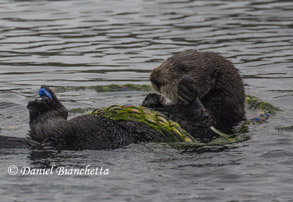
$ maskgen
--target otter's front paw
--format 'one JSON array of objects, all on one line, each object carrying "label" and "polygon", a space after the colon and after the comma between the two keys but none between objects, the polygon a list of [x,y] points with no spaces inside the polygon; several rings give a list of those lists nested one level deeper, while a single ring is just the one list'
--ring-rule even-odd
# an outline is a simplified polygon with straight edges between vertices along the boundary
[{"label": "otter's front paw", "polygon": [[29,101],[27,107],[28,109],[35,108],[39,108],[37,107],[42,106],[46,104],[43,100],[36,99],[33,101]]},{"label": "otter's front paw", "polygon": [[28,109],[43,110],[48,110],[50,107],[50,103],[48,102],[51,102],[46,99],[36,99],[33,101],[29,101],[27,107]]},{"label": "otter's front paw", "polygon": [[165,104],[166,100],[165,97],[159,94],[153,93],[149,93],[151,94],[148,94],[142,103],[142,106],[145,107],[151,107],[149,108],[156,107],[161,107]]},{"label": "otter's front paw", "polygon": [[178,104],[183,106],[190,105],[195,99],[197,95],[197,92],[194,83],[194,81],[191,76],[187,75],[186,75],[182,77],[178,84]]}]

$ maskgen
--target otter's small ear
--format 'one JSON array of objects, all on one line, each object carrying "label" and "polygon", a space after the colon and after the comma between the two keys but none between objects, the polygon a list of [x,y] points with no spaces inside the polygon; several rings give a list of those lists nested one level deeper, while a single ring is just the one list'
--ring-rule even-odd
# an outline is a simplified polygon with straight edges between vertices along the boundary
[{"label": "otter's small ear", "polygon": [[215,69],[214,71],[213,69],[212,76],[211,74],[212,78],[217,79],[219,79],[217,78],[221,75],[221,71],[219,69]]},{"label": "otter's small ear", "polygon": [[221,74],[221,71],[218,69],[216,69],[212,71],[211,76],[212,79],[211,80],[212,85],[215,86],[217,83],[218,79]]}]

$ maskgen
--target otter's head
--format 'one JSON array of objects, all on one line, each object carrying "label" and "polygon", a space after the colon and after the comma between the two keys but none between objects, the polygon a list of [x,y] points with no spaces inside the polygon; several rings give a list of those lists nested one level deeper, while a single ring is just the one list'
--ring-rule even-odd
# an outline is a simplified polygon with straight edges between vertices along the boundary
[{"label": "otter's head", "polygon": [[172,102],[174,104],[178,103],[178,95],[177,97],[178,84],[181,78],[186,75],[190,75],[194,82],[199,98],[201,99],[211,91],[216,86],[218,79],[221,75],[221,71],[217,65],[218,64],[212,64],[212,57],[205,53],[201,53],[194,50],[188,50],[175,55],[171,57],[166,60],[158,67],[154,69],[151,73],[150,79],[152,83],[153,88],[157,91],[169,98]]}]

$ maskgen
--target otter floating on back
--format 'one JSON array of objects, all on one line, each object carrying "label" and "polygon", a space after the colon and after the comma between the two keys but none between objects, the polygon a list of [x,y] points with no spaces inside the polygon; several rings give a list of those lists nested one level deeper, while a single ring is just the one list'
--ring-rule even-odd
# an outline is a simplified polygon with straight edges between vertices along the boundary
[{"label": "otter floating on back", "polygon": [[[242,81],[237,69],[227,60],[215,53],[207,52],[198,52],[194,50],[188,50],[175,55],[165,61],[158,67],[152,71],[150,79],[155,90],[161,94],[150,93],[142,103],[142,107],[153,110],[161,114],[168,123],[176,123],[180,127],[179,131],[186,131],[185,138],[171,139],[172,135],[176,135],[173,130],[158,130],[158,127],[147,123],[148,119],[144,122],[125,117],[121,119],[105,115],[105,113],[93,113],[76,117],[70,120],[67,120],[68,111],[62,104],[54,93],[46,86],[42,86],[40,90],[40,95],[42,99],[29,102],[27,107],[30,111],[30,137],[35,141],[41,144],[61,149],[112,149],[125,146],[132,143],[149,142],[192,141],[207,142],[211,141],[219,136],[218,130],[227,134],[232,134],[233,127],[245,119],[244,103],[245,99]],[[171,100],[171,104],[165,104],[165,96]],[[146,116],[144,111],[140,116]]]}]

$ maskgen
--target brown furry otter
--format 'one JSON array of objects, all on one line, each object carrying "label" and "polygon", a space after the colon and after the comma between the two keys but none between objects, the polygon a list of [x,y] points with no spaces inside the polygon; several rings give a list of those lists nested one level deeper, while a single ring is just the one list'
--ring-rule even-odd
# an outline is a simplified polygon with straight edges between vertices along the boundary
[{"label": "brown furry otter", "polygon": [[[132,119],[114,119],[98,113],[83,115],[67,120],[67,110],[54,93],[48,86],[42,86],[39,92],[41,99],[37,99],[28,103],[28,108],[30,112],[30,126],[31,130],[29,134],[31,138],[30,145],[43,145],[61,149],[112,149],[125,146],[132,143],[149,142],[168,142],[172,141],[174,136],[177,141],[185,141],[180,137],[175,137],[170,129],[163,130],[159,130],[151,124],[148,124],[148,121],[157,123],[162,122],[163,124],[172,123],[165,118],[176,122],[174,131],[181,131],[177,123],[191,135],[188,139],[192,141],[198,139],[206,143],[219,135],[213,131],[213,127],[225,133],[232,133],[233,126],[236,126],[239,122],[245,118],[244,105],[244,93],[242,81],[236,68],[227,60],[215,53],[208,52],[204,53],[193,50],[188,50],[173,56],[165,61],[158,67],[152,71],[150,79],[154,88],[163,95],[152,93],[146,96],[142,104],[143,107],[151,108],[164,114],[167,117],[157,116],[148,118],[145,122],[136,121]],[[142,117],[150,116],[151,112],[147,112],[141,116],[140,109],[132,109],[133,113]],[[11,144],[23,139],[8,139],[4,136],[3,140]],[[165,96],[172,100],[172,105],[165,104]],[[113,110],[117,110],[114,106]]]},{"label": "brown furry otter", "polygon": [[[236,68],[227,60],[215,53],[209,52],[199,52],[195,50],[188,50],[174,55],[166,60],[158,67],[153,70],[150,77],[154,89],[170,99],[173,105],[185,105],[185,108],[190,110],[194,108],[200,109],[203,105],[201,113],[206,114],[198,119],[190,120],[186,121],[184,116],[174,114],[168,117],[180,123],[182,127],[186,129],[191,134],[201,139],[211,139],[214,135],[210,128],[212,126],[224,133],[232,134],[232,128],[245,118],[245,112],[244,108],[245,102],[245,95],[242,80]],[[142,105],[152,107],[156,110],[164,112],[164,100],[161,96],[155,95],[149,95]]]}]

